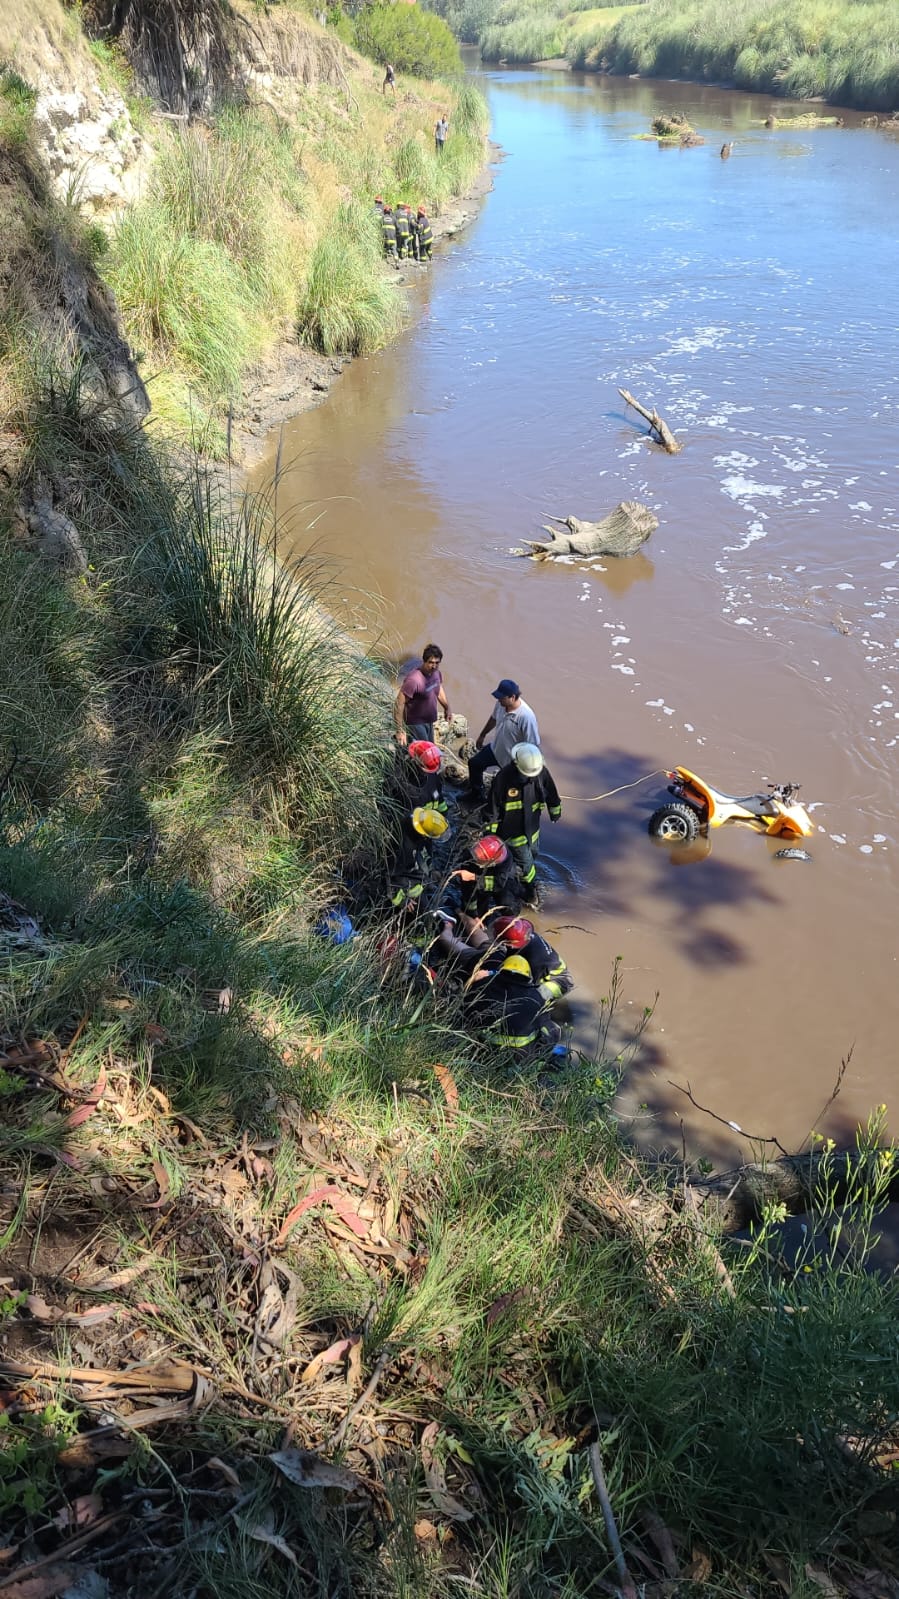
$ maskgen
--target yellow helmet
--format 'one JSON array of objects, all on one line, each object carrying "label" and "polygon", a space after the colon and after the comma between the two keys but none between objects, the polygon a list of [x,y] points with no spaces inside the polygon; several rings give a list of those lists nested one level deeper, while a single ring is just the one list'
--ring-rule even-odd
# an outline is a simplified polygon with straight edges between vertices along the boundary
[{"label": "yellow helmet", "polygon": [[506,958],[502,963],[501,970],[508,971],[530,978],[531,974],[530,968],[526,959],[520,955],[513,955]]},{"label": "yellow helmet", "polygon": [[446,817],[439,812],[429,807],[416,807],[412,814],[412,823],[415,830],[421,835],[434,839],[442,837],[448,829],[448,823]]}]

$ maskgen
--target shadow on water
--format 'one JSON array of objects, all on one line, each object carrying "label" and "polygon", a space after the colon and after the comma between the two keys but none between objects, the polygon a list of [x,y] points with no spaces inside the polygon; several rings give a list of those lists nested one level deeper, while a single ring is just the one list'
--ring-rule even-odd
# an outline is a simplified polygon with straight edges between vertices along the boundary
[{"label": "shadow on water", "polygon": [[[665,773],[657,779],[593,803],[567,801],[566,816],[576,818],[575,842],[567,863],[580,883],[587,885],[605,916],[626,916],[635,892],[670,908],[672,936],[678,938],[683,953],[698,967],[730,966],[750,958],[751,950],[733,932],[724,931],[710,919],[721,907],[735,912],[754,902],[777,907],[780,897],[762,882],[758,872],[726,859],[704,840],[691,847],[665,846],[648,838],[647,820],[665,797]],[[566,784],[573,792],[587,795],[637,784],[652,767],[652,757],[615,747],[566,763]],[[761,839],[763,864],[770,859]]]}]

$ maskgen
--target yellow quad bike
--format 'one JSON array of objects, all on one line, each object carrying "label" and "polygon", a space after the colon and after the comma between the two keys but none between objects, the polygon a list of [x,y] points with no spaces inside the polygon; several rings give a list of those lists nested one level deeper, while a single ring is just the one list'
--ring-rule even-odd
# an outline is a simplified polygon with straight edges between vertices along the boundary
[{"label": "yellow quad bike", "polygon": [[810,837],[815,829],[806,810],[795,798],[800,786],[794,783],[768,784],[768,793],[734,797],[723,794],[684,767],[678,767],[666,774],[670,780],[669,791],[674,798],[656,810],[648,822],[650,836],[670,843],[687,844],[703,833],[732,821],[746,823],[758,832],[789,839]]}]

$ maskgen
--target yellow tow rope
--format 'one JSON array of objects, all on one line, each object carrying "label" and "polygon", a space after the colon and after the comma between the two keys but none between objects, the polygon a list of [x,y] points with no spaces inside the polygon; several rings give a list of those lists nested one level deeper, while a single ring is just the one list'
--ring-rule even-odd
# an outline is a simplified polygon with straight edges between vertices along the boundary
[{"label": "yellow tow rope", "polygon": [[[668,775],[667,769],[657,769],[638,779],[594,796],[576,796],[562,794],[558,797],[562,800],[580,803],[595,803],[642,784],[655,777]],[[441,752],[455,762],[461,765],[465,765],[465,758],[438,742],[434,740]]]},{"label": "yellow tow rope", "polygon": [[638,779],[594,796],[584,796],[560,795],[561,800],[583,803],[591,803],[598,802],[641,784],[653,778],[660,776],[667,776],[667,769],[658,769]]}]

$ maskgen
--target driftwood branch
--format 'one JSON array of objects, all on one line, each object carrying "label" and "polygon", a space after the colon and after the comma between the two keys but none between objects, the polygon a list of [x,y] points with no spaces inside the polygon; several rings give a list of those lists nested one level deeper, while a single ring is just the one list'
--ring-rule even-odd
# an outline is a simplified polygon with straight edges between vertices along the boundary
[{"label": "driftwood branch", "polygon": [[670,454],[678,453],[682,449],[682,445],[676,440],[664,420],[655,409],[648,411],[627,389],[619,388],[618,392],[628,406],[633,408],[646,420],[649,425],[651,433],[659,444]]},{"label": "driftwood branch", "polygon": [[777,1148],[783,1156],[788,1157],[789,1152],[774,1135],[751,1134],[736,1122],[720,1115],[696,1100],[689,1082],[684,1086],[669,1079],[669,1085],[685,1095],[697,1110],[746,1139],[749,1143],[758,1145],[769,1144]]}]

